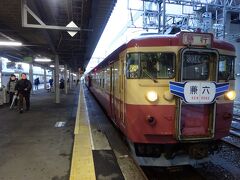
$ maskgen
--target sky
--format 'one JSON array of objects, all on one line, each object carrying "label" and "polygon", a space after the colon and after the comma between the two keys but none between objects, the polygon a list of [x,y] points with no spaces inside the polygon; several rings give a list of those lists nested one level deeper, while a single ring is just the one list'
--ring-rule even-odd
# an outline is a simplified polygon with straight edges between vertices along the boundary
[{"label": "sky", "polygon": [[[113,48],[111,47],[114,41],[114,40],[118,39],[117,36],[118,33],[120,29],[122,29],[123,26],[125,26],[128,20],[128,14],[127,5],[127,1],[118,0],[110,18],[106,26],[94,52],[92,56],[86,69],[86,72],[90,71],[93,68],[105,58],[110,52]],[[121,17],[121,21],[120,19],[119,17]]]},{"label": "sky", "polygon": [[[92,56],[86,69],[86,73],[92,69],[104,59],[108,55],[121,45],[128,42],[131,39],[138,36],[142,33],[146,33],[147,31],[139,28],[130,28],[134,26],[138,27],[142,26],[142,17],[139,11],[133,10],[130,11],[130,9],[142,9],[143,4],[141,0],[118,0],[113,11],[111,16],[107,24]],[[175,5],[168,5],[166,8],[166,14],[175,14],[177,15],[182,14],[182,7]],[[183,13],[188,13],[192,12],[192,8],[185,8]],[[157,32],[157,30],[150,30],[149,32]],[[134,25],[131,21],[132,17],[134,20]]]}]

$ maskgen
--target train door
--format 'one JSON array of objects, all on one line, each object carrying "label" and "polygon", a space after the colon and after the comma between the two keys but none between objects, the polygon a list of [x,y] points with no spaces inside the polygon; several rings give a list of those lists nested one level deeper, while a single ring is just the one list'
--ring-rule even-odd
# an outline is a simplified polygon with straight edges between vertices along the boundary
[{"label": "train door", "polygon": [[114,66],[113,62],[110,66],[110,106],[111,112],[110,110],[111,115],[111,119],[115,122],[113,123],[116,123],[116,118],[115,111],[116,113],[115,106],[115,95],[116,95],[114,86],[115,84],[115,73]]},{"label": "train door", "polygon": [[189,93],[190,100],[179,100],[179,108],[177,124],[178,140],[191,140],[206,139],[210,139],[214,137],[215,125],[215,118],[216,104],[211,102],[205,102],[207,97],[211,94],[210,88],[212,82],[217,81],[217,64],[219,55],[217,51],[213,50],[195,49],[184,49],[181,53],[180,67],[180,72],[179,81],[184,82],[188,82],[184,85],[188,84],[188,88],[184,88],[184,92]]},{"label": "train door", "polygon": [[124,64],[124,58],[125,58],[124,54],[121,54],[119,58],[120,58],[119,69],[119,94],[120,98],[119,109],[119,114],[120,124],[123,125],[125,124],[124,112],[125,108],[125,84],[124,67],[125,67]]}]

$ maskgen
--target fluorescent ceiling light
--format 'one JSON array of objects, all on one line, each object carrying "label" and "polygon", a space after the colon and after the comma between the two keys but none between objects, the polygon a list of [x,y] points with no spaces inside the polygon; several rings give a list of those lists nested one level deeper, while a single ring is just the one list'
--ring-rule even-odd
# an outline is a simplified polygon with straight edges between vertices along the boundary
[{"label": "fluorescent ceiling light", "polygon": [[0,57],[0,61],[1,59],[2,61],[7,63],[12,61],[10,61],[10,60],[4,57]]},{"label": "fluorescent ceiling light", "polygon": [[56,66],[52,65],[50,65],[51,68],[52,66],[52,68]]},{"label": "fluorescent ceiling light", "polygon": [[21,42],[9,41],[0,41],[0,46],[22,46],[22,43]]},{"label": "fluorescent ceiling light", "polygon": [[33,60],[36,62],[51,62],[52,60],[51,59],[43,58],[37,58]]},{"label": "fluorescent ceiling light", "polygon": [[[78,27],[72,20],[66,27]],[[71,36],[72,37],[78,32],[76,31],[67,31]]]}]

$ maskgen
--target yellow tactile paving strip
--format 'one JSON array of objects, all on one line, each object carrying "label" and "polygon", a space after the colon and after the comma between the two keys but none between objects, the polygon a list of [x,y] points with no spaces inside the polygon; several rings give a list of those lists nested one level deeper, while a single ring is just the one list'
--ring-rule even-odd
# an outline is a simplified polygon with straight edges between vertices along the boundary
[{"label": "yellow tactile paving strip", "polygon": [[92,152],[91,141],[88,114],[86,107],[86,103],[84,98],[84,94],[82,84],[80,87],[80,91],[78,105],[76,120],[74,134],[75,134],[74,139],[74,143],[72,157],[70,176],[70,180],[94,180],[96,179],[95,174],[93,158]]}]

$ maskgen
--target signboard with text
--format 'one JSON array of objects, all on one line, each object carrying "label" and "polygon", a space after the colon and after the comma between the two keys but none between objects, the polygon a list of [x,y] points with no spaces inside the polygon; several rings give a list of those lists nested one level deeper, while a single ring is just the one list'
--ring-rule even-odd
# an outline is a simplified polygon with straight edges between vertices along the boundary
[{"label": "signboard with text", "polygon": [[33,58],[31,56],[27,56],[23,58],[23,62],[26,63],[33,63]]},{"label": "signboard with text", "polygon": [[187,82],[170,82],[170,92],[175,95],[179,97],[185,102],[189,104],[208,104],[213,103],[218,96],[220,96],[226,92],[229,88],[229,83],[220,83],[204,81],[191,81]]},{"label": "signboard with text", "polygon": [[183,38],[182,40],[183,44],[188,45],[199,45],[197,46],[210,45],[212,40],[212,39],[210,34],[203,34],[189,33],[185,33],[183,34]]}]

